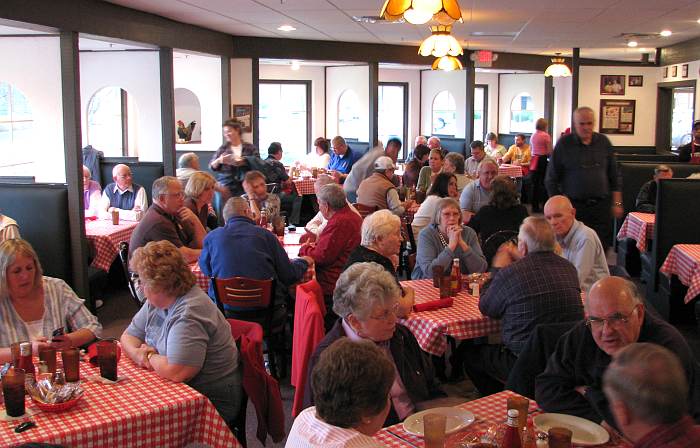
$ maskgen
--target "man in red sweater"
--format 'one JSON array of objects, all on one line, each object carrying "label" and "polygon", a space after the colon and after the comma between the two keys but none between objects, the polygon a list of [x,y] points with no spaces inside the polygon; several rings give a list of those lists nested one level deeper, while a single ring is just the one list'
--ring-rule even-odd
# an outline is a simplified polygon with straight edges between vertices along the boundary
[{"label": "man in red sweater", "polygon": [[315,242],[306,242],[299,251],[299,256],[308,256],[314,258],[316,269],[316,277],[323,291],[327,312],[325,322],[331,326],[338,317],[332,312],[333,294],[336,282],[345,265],[350,254],[360,243],[362,218],[352,211],[346,202],[346,196],[341,186],[337,184],[330,184],[322,187],[317,196],[320,211],[328,223]]}]

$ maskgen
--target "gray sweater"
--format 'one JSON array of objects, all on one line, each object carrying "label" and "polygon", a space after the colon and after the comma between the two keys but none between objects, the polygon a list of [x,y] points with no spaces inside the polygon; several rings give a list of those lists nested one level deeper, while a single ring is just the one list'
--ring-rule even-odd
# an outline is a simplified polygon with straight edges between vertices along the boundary
[{"label": "gray sweater", "polygon": [[462,238],[470,248],[465,252],[458,246],[454,252],[448,247],[442,244],[436,224],[432,224],[420,231],[417,247],[417,254],[416,265],[410,277],[415,280],[432,278],[432,266],[442,266],[445,273],[450,272],[453,258],[460,258],[460,269],[463,274],[467,274],[475,272],[484,272],[487,267],[487,263],[480,247],[477,234],[470,228],[463,225]]}]

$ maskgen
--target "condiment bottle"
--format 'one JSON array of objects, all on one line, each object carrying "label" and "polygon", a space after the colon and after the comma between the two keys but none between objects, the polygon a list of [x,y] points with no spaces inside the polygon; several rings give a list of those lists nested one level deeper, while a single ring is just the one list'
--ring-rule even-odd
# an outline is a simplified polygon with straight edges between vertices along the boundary
[{"label": "condiment bottle", "polygon": [[522,448],[520,433],[518,426],[518,418],[519,412],[515,409],[510,409],[507,413],[508,416],[505,428],[505,432],[502,440],[501,448]]},{"label": "condiment bottle", "polygon": [[29,386],[33,386],[36,381],[35,368],[32,359],[32,347],[31,342],[24,342],[20,344],[20,351],[19,368],[23,369],[25,373],[25,384]]},{"label": "condiment bottle", "polygon": [[459,258],[454,258],[453,261],[452,268],[450,276],[450,288],[451,296],[455,296],[456,294],[460,292],[461,274],[460,267]]},{"label": "condiment bottle", "polygon": [[262,210],[260,214],[260,227],[266,228],[268,220],[267,219],[267,214],[265,210]]}]

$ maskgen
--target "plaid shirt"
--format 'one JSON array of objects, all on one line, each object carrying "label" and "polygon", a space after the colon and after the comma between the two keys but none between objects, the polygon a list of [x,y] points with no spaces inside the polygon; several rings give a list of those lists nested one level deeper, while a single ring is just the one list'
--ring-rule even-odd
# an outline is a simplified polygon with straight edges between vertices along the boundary
[{"label": "plaid shirt", "polygon": [[552,252],[534,252],[505,268],[498,270],[482,295],[479,304],[480,311],[485,315],[502,321],[502,334],[503,344],[514,354],[518,354],[536,326],[540,324],[581,320],[584,316],[576,268],[571,263]]},{"label": "plaid shirt", "polygon": [[666,425],[661,425],[657,427],[641,439],[637,441],[633,448],[655,448],[659,447],[672,448],[688,448],[700,446],[700,426],[696,426],[690,416],[686,416],[677,423]]}]

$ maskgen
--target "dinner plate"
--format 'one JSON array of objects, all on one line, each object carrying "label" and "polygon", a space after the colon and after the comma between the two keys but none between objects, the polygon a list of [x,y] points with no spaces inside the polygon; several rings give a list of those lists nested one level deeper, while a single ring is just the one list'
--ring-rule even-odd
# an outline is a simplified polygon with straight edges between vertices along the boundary
[{"label": "dinner plate", "polygon": [[427,414],[441,414],[446,416],[446,434],[450,434],[460,430],[469,425],[475,420],[474,414],[466,410],[452,407],[440,407],[422,411],[407,417],[403,423],[404,429],[409,433],[422,437],[424,436],[423,427],[423,416]]},{"label": "dinner plate", "polygon": [[566,428],[572,431],[572,442],[577,445],[588,446],[592,446],[607,443],[610,437],[608,432],[601,426],[588,420],[578,417],[564,414],[552,413],[544,413],[534,417],[533,421],[536,428],[540,431],[546,432],[553,427],[561,427]]}]

